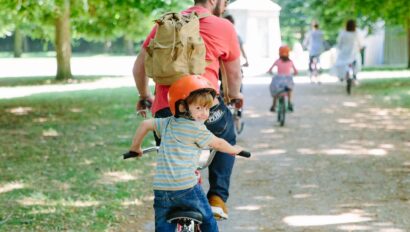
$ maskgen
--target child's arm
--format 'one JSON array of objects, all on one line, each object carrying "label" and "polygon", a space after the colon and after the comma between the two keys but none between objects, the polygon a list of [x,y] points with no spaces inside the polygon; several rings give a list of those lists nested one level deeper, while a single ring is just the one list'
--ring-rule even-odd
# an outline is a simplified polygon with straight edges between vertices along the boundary
[{"label": "child's arm", "polygon": [[138,128],[137,129],[133,139],[130,151],[133,151],[139,154],[142,154],[141,144],[142,144],[144,138],[149,131],[153,131],[154,129],[154,120],[152,119],[148,119],[143,121],[142,121]]},{"label": "child's arm", "polygon": [[211,147],[216,150],[233,155],[237,155],[239,153],[243,150],[241,147],[235,145],[235,146],[230,145],[230,144],[223,139],[222,139],[215,136],[214,137],[209,145]]},{"label": "child's arm", "polygon": [[292,60],[292,67],[294,72],[294,76],[295,76],[299,73],[298,72]]},{"label": "child's arm", "polygon": [[272,73],[272,69],[277,65],[277,60],[276,60],[269,69],[268,72],[268,73]]}]

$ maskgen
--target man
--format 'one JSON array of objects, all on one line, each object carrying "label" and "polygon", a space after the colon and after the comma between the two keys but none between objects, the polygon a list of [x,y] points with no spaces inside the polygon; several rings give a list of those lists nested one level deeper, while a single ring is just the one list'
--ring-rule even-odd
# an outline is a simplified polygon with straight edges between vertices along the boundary
[{"label": "man", "polygon": [[[187,9],[182,13],[190,13],[194,11],[200,14],[208,13],[212,13],[213,15],[200,19],[200,33],[204,41],[206,48],[206,59],[209,63],[203,76],[210,80],[216,90],[219,91],[218,81],[219,61],[220,59],[225,66],[228,82],[228,94],[231,99],[239,99],[242,103],[243,97],[240,91],[241,82],[240,61],[240,50],[236,32],[233,26],[228,20],[216,17],[222,15],[228,3],[228,0],[194,0],[194,6]],[[224,153],[220,153],[215,156],[209,168],[209,178],[210,188],[207,194],[208,199],[210,203],[214,214],[216,218],[228,218],[228,212],[225,203],[229,196],[229,192],[230,178],[235,159],[234,156]],[[134,79],[139,93],[139,101],[137,104],[137,110],[142,110],[146,108],[146,102],[152,102],[152,106],[151,110],[154,116],[158,118],[167,117],[172,115],[169,108],[167,97],[169,86],[155,84],[155,99],[151,96],[148,84],[148,79],[145,74],[144,65],[146,50],[150,40],[155,36],[155,27],[148,36],[142,47],[141,51],[135,62],[133,70]],[[217,136],[224,139],[233,145],[236,144],[236,137],[234,131],[232,115],[221,98],[216,98],[210,112],[210,116],[206,123],[207,128]],[[143,116],[145,116],[145,112],[141,111]]]}]

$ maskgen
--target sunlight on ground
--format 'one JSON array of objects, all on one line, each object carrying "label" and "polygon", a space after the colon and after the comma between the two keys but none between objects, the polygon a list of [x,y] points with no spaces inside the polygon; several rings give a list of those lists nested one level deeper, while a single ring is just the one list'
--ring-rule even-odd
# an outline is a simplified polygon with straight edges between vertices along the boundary
[{"label": "sunlight on ground", "polygon": [[10,182],[12,183],[7,183],[3,185],[0,185],[0,193],[4,193],[9,192],[14,190],[19,189],[25,188],[25,185],[23,183],[19,182]]},{"label": "sunlight on ground", "polygon": [[[252,153],[255,157],[260,156],[268,156],[277,155],[286,154],[287,152],[286,150],[282,149],[267,149],[269,150],[265,150],[258,152],[252,152]],[[262,145],[254,146],[254,148],[268,148],[269,146],[267,143],[266,145]]]},{"label": "sunlight on ground", "polygon": [[357,102],[343,102],[343,106],[350,107],[358,107],[358,106]]},{"label": "sunlight on ground", "polygon": [[333,225],[338,224],[355,223],[362,222],[371,221],[372,219],[368,217],[363,217],[362,215],[354,213],[343,213],[345,214],[333,215],[303,215],[289,216],[284,218],[283,221],[288,225],[297,227],[300,226],[316,226]]},{"label": "sunlight on ground", "polygon": [[276,199],[272,196],[254,196],[256,197],[252,197],[256,200],[270,200],[268,201],[273,200]]},{"label": "sunlight on ground", "polygon": [[127,200],[122,202],[121,205],[124,206],[138,206],[143,204],[142,201],[141,201],[137,199],[133,200]]},{"label": "sunlight on ground", "polygon": [[371,231],[372,227],[371,226],[357,225],[342,225],[344,226],[339,226],[338,229],[346,231]]},{"label": "sunlight on ground", "polygon": [[38,199],[27,197],[16,201],[20,204],[24,206],[33,206],[37,205],[42,206],[55,206],[60,205],[70,207],[87,207],[96,206],[100,205],[100,202],[96,201],[77,201],[57,200],[59,201],[54,200]]},{"label": "sunlight on ground", "polygon": [[292,197],[296,199],[302,199],[309,198],[313,195],[309,194],[294,194]]},{"label": "sunlight on ground", "polygon": [[29,214],[35,214],[33,215],[40,214],[48,214],[55,213],[56,211],[56,209],[54,208],[49,208],[45,209],[34,209],[29,212]]},{"label": "sunlight on ground", "polygon": [[246,206],[241,206],[235,207],[235,209],[240,210],[249,211],[253,211],[260,210],[261,208],[261,206],[257,205],[248,205]]},{"label": "sunlight on ground", "polygon": [[42,117],[37,118],[33,119],[33,122],[43,123],[48,121],[49,119]]},{"label": "sunlight on ground", "polygon": [[81,113],[83,110],[79,108],[72,108],[68,110],[71,112],[76,113]]},{"label": "sunlight on ground", "polygon": [[319,150],[303,148],[297,149],[298,150],[296,151],[302,155],[317,155],[321,154],[330,155],[364,155],[379,156],[383,156],[388,155],[388,151],[384,149],[377,148],[373,149],[356,148],[348,149],[336,148]]},{"label": "sunlight on ground", "polygon": [[6,110],[6,111],[15,115],[26,115],[32,111],[33,111],[32,107],[15,107],[17,108],[13,108]]},{"label": "sunlight on ground", "polygon": [[319,188],[319,186],[317,185],[312,184],[308,185],[304,185],[300,186],[301,188],[306,189]]},{"label": "sunlight on ground", "polygon": [[42,135],[44,137],[58,137],[59,135],[59,134],[55,129],[49,128],[51,129],[43,130]]},{"label": "sunlight on ground", "polygon": [[112,184],[120,182],[126,182],[137,179],[137,177],[127,172],[123,171],[120,171],[116,172],[108,172],[104,173],[102,178],[100,181],[100,183],[108,184]]}]

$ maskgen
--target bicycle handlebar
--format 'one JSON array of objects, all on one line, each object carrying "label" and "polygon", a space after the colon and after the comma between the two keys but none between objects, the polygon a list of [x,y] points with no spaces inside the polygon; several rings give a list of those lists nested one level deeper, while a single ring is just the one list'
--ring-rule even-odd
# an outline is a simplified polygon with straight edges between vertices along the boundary
[{"label": "bicycle handlebar", "polygon": [[[132,158],[137,157],[142,155],[138,153],[133,151],[128,151],[128,152],[123,154],[123,159],[124,159]],[[241,156],[247,158],[251,157],[251,153],[247,151],[244,150],[239,153],[235,155]],[[154,151],[158,151],[159,148],[157,147],[148,147],[150,148],[143,149],[143,153],[148,153]]]},{"label": "bicycle handlebar", "polygon": [[250,158],[251,157],[251,153],[247,151],[244,150],[242,151],[236,155],[241,156],[246,158]]},{"label": "bicycle handlebar", "polygon": [[[143,155],[133,151],[128,151],[128,152],[123,154],[123,159],[125,159],[137,157]],[[151,147],[144,149],[143,148],[143,153],[147,153],[155,151],[158,151],[159,147],[157,147],[153,146],[155,147]]]}]

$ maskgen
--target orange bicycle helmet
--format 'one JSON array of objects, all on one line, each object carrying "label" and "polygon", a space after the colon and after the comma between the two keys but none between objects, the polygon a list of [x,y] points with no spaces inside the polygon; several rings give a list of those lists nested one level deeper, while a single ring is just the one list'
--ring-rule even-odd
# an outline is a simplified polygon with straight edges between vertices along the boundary
[{"label": "orange bicycle helmet", "polygon": [[280,45],[279,52],[279,56],[282,57],[287,57],[289,56],[290,48],[286,45],[282,45],[281,47]]},{"label": "orange bicycle helmet", "polygon": [[199,91],[205,91],[210,92],[213,97],[217,96],[216,95],[216,91],[213,87],[209,80],[199,75],[189,75],[182,77],[173,83],[170,88],[168,94],[168,100],[171,111],[174,116],[178,116],[178,105],[184,101],[191,93]]}]

